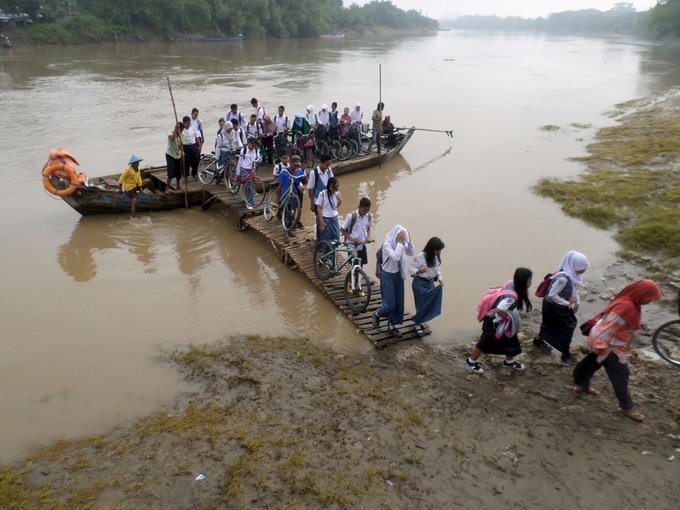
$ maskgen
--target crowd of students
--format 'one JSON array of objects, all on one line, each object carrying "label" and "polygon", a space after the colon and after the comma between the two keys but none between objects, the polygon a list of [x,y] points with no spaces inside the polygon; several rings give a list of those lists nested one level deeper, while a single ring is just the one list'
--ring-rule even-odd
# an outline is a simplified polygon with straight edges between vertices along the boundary
[{"label": "crowd of students", "polygon": [[[635,420],[641,420],[645,417],[636,409],[628,391],[629,370],[625,356],[633,341],[635,331],[640,328],[641,306],[661,298],[659,287],[652,280],[641,280],[628,285],[591,321],[586,342],[589,354],[579,361],[571,351],[580,303],[579,289],[589,264],[585,254],[572,250],[565,254],[555,272],[546,276],[535,294],[542,298],[542,320],[539,333],[533,340],[534,348],[548,352],[557,349],[564,364],[574,365],[574,392],[578,394],[597,394],[590,384],[592,377],[599,368],[604,367],[614,389],[620,407],[625,415]],[[411,276],[416,312],[413,317],[416,335],[423,336],[428,322],[441,314],[443,281],[441,271],[441,253],[445,246],[439,237],[431,237],[418,254],[408,231],[403,225],[395,225],[388,233],[378,251],[376,270],[380,280],[381,306],[372,316],[372,325],[377,329],[385,319],[388,332],[397,338],[403,335],[397,327],[403,323],[405,282]],[[311,212],[315,215],[317,240],[337,241],[342,239],[358,252],[363,265],[368,263],[367,243],[372,242],[373,225],[370,199],[363,196],[355,210],[345,215],[340,225],[338,208],[343,204],[339,182],[333,174],[329,155],[322,155],[318,165],[307,172],[301,166],[301,157],[284,154],[272,168],[281,199],[291,185],[300,200],[299,212],[307,193]],[[238,166],[242,175],[262,160],[257,150],[257,141],[264,134],[293,133],[304,134],[310,129],[335,129],[364,120],[360,103],[350,112],[348,107],[340,117],[335,101],[328,110],[324,104],[318,114],[311,104],[305,110],[305,115],[296,114],[291,124],[282,105],[272,120],[254,97],[251,102],[254,109],[247,122],[235,103],[220,121],[216,142],[216,154],[222,161],[226,154],[238,150],[240,155]],[[480,302],[481,336],[464,363],[473,373],[484,374],[479,359],[482,354],[503,355],[503,367],[521,372],[527,367],[515,359],[522,351],[518,336],[521,326],[521,312],[533,310],[529,294],[534,275],[529,268],[518,267],[509,281],[485,294],[490,300],[482,311],[484,298]],[[198,159],[206,136],[196,108],[168,135],[168,189],[173,178],[180,182],[179,151],[183,150],[192,177],[197,174]],[[123,187],[127,193],[142,186],[131,172],[126,172]],[[383,103],[373,113],[374,130],[382,121]],[[139,158],[133,156],[130,161],[131,167],[138,165]],[[303,227],[298,213],[295,228]],[[285,236],[295,236],[291,230]]]}]

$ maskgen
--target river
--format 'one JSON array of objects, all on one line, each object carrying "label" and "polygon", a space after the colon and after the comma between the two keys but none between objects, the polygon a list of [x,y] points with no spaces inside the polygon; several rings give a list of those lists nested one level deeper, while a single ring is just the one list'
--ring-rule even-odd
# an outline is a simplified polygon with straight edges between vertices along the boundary
[{"label": "river", "polygon": [[[268,243],[253,232],[239,233],[233,215],[223,207],[142,214],[134,221],[124,216],[82,217],[43,191],[39,174],[50,147],[62,146],[76,155],[90,176],[120,171],[132,152],[144,157],[144,164],[163,164],[166,136],[174,121],[165,77],[170,76],[180,116],[198,106],[211,143],[217,120],[234,101],[245,111],[253,95],[272,113],[282,103],[291,116],[310,104],[338,102],[341,108],[361,102],[368,118],[379,97],[379,63],[382,67],[382,98],[395,125],[454,130],[455,140],[443,134],[417,132],[400,156],[383,167],[341,177],[344,215],[365,195],[371,197],[378,239],[398,222],[409,228],[419,250],[433,234],[444,239],[445,314],[432,322],[433,334],[425,341],[441,345],[471,342],[478,329],[474,309],[482,291],[509,278],[519,264],[533,269],[537,278],[553,269],[567,249],[583,250],[590,257],[594,279],[612,259],[617,247],[608,232],[596,230],[564,215],[556,204],[536,196],[529,188],[542,176],[569,177],[582,169],[568,157],[581,156],[597,128],[614,122],[605,114],[619,102],[663,92],[679,82],[677,51],[639,41],[521,34],[440,32],[436,35],[398,39],[354,40],[245,41],[241,43],[106,45],[48,48],[16,48],[0,52],[0,103],[9,125],[0,141],[4,165],[1,241],[2,287],[0,319],[0,463],[9,462],[52,440],[99,432],[147,413],[189,387],[158,356],[188,343],[212,343],[234,334],[301,335],[343,351],[372,356],[373,348],[303,276],[282,266]],[[406,309],[413,309],[409,290]]]}]

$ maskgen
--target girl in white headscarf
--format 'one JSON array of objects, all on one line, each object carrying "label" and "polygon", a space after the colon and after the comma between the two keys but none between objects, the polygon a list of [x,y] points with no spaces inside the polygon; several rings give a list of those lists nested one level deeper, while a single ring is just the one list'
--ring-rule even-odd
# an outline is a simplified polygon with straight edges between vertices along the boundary
[{"label": "girl in white headscarf", "polygon": [[382,302],[381,306],[373,315],[373,328],[379,328],[381,318],[388,319],[388,332],[400,339],[403,334],[395,327],[403,323],[404,307],[404,281],[408,276],[407,255],[415,255],[415,249],[406,228],[400,225],[395,225],[387,235],[381,248],[382,252],[382,264],[380,274],[381,298]]},{"label": "girl in white headscarf", "polygon": [[577,325],[576,313],[580,305],[579,288],[582,282],[582,275],[590,265],[585,254],[572,250],[564,256],[556,273],[551,277],[550,284],[544,297],[542,307],[542,321],[539,334],[534,340],[534,346],[550,351],[553,347],[560,351],[562,363],[575,364],[579,361],[571,354],[570,349],[573,333]]},{"label": "girl in white headscarf", "polygon": [[310,104],[306,108],[306,118],[310,125],[315,129],[318,123],[318,118],[314,106]]},{"label": "girl in white headscarf", "polygon": [[360,103],[356,103],[355,106],[354,110],[351,112],[352,124],[356,124],[357,123],[361,124],[362,122],[363,116],[363,112],[361,111],[361,107]]}]

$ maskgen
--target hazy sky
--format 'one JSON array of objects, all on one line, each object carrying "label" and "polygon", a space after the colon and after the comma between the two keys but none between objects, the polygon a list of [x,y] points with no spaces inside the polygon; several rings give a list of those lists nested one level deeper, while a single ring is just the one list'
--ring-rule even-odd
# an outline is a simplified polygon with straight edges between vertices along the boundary
[{"label": "hazy sky", "polygon": [[[482,14],[480,15],[517,16],[533,18],[538,17],[544,17],[551,13],[569,10],[575,10],[592,8],[604,11],[608,10],[618,3],[616,0],[392,0],[393,4],[402,9],[408,10],[413,9],[420,10],[425,15],[438,19],[463,15]],[[638,11],[644,11],[656,5],[656,0],[629,0]],[[370,0],[345,0],[345,5],[356,3],[363,5]]]}]

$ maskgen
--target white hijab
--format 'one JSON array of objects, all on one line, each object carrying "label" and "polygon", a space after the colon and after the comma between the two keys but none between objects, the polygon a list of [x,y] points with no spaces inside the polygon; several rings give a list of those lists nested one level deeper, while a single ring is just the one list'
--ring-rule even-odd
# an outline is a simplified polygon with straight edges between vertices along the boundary
[{"label": "white hijab", "polygon": [[327,125],[329,122],[329,118],[330,116],[328,111],[327,110],[327,105],[323,104],[318,114],[318,118],[319,124],[323,125]]},{"label": "white hijab", "polygon": [[586,269],[590,266],[587,257],[582,253],[571,249],[563,258],[558,269],[558,271],[565,273],[572,282],[574,284],[575,290],[579,287],[582,282],[582,274],[577,273],[577,271],[581,271]]},{"label": "white hijab", "polygon": [[317,117],[316,115],[314,106],[310,104],[306,108],[306,117],[308,121],[311,125],[313,125],[317,124]]},{"label": "white hijab", "polygon": [[[396,238],[400,231],[405,231],[405,237],[403,243],[406,247],[410,242],[410,237],[408,232],[406,228],[398,224],[393,227],[386,236],[385,241],[388,242],[393,250],[396,250],[397,244]],[[405,248],[401,255],[401,260],[400,264],[399,264],[402,276],[405,280],[408,279],[408,275],[407,256]]]}]

